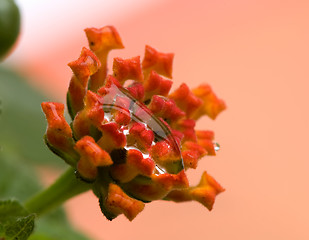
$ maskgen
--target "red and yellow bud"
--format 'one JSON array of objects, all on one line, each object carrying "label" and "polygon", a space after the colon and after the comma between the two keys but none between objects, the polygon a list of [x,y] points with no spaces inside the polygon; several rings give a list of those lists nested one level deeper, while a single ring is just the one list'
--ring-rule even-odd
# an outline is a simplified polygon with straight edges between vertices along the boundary
[{"label": "red and yellow bud", "polygon": [[188,188],[189,189],[177,190],[172,191],[166,196],[166,200],[171,200],[177,202],[181,202],[194,200],[199,202],[207,208],[208,210],[212,210],[215,199],[217,195],[225,190],[216,180],[205,172],[204,172],[201,178],[200,182],[197,186]]},{"label": "red and yellow bud", "polygon": [[95,180],[97,176],[98,172],[98,167],[103,167],[108,166],[113,164],[113,160],[112,162],[110,155],[105,151],[100,148],[92,137],[88,136],[85,136],[80,140],[76,142],[75,149],[79,154],[80,158],[77,165],[77,169],[82,178],[86,179],[87,180]]},{"label": "red and yellow bud", "polygon": [[172,86],[172,81],[167,79],[162,78],[161,76],[154,71],[152,70],[148,79],[144,81],[145,96],[145,100],[151,99],[152,96],[155,95],[167,96]]},{"label": "red and yellow bud", "polygon": [[225,109],[226,109],[226,107],[225,102],[217,97],[214,93],[209,85],[205,84],[204,84],[195,89],[193,89],[193,94],[204,102],[201,107],[196,111],[192,117],[195,119],[197,119],[202,116],[205,115],[209,116],[211,119],[215,119],[219,113]]},{"label": "red and yellow bud", "polygon": [[113,215],[117,216],[120,214],[124,214],[131,222],[144,208],[144,203],[138,200],[132,198],[127,195],[118,185],[111,183],[109,185],[108,192],[107,196],[103,203],[106,210],[112,213]]},{"label": "red and yellow bud", "polygon": [[76,153],[73,148],[74,148],[74,142],[72,136],[72,131],[69,125],[66,121],[64,117],[64,105],[60,103],[47,102],[43,102],[41,105],[42,109],[45,114],[48,124],[47,131],[46,129],[45,139],[48,146],[51,150],[66,161],[69,165],[74,165],[76,161]]},{"label": "red and yellow bud", "polygon": [[86,95],[88,83],[90,76],[97,72],[101,65],[101,64],[97,57],[91,51],[84,47],[78,59],[68,64],[72,70],[74,75],[71,79],[68,91],[68,97],[67,95],[68,104],[70,107],[70,113],[73,119],[77,112],[83,109],[84,103],[84,96]]},{"label": "red and yellow bud", "polygon": [[155,116],[160,117],[164,119],[168,119],[171,121],[175,121],[185,116],[185,113],[178,108],[173,100],[169,99],[156,95],[154,95],[151,100],[150,105],[149,103],[148,107],[152,112]]},{"label": "red and yellow bud", "polygon": [[184,163],[185,168],[191,168],[195,169],[197,166],[198,160],[205,156],[207,153],[207,151],[200,145],[194,142],[188,141],[186,141],[182,146],[182,155]]},{"label": "red and yellow bud", "polygon": [[155,162],[150,158],[144,158],[143,154],[138,150],[134,149],[129,149],[127,152],[126,159],[126,163],[122,164],[114,165],[111,169],[111,174],[114,179],[122,183],[128,182],[132,180],[137,176],[139,175],[150,176],[153,174],[155,167]]},{"label": "red and yellow bud", "polygon": [[99,128],[99,129],[102,133],[102,137],[98,140],[98,143],[102,149],[107,150],[105,151],[110,152],[115,149],[124,148],[126,145],[126,137],[123,132],[121,132],[117,123],[113,122],[109,123],[102,124]]},{"label": "red and yellow bud", "polygon": [[142,64],[142,69],[143,67],[145,77],[147,78],[151,71],[153,70],[157,72],[157,73],[169,78],[172,78],[172,69],[174,54],[172,53],[163,53],[159,52],[155,49],[147,45],[146,44],[144,58]]},{"label": "red and yellow bud", "polygon": [[119,82],[123,84],[125,80],[131,79],[139,82],[143,82],[143,78],[142,71],[140,63],[140,58],[139,56],[128,59],[116,58],[114,59],[113,68],[114,76]]},{"label": "red and yellow bud", "polygon": [[142,63],[139,56],[127,59],[115,58],[113,65],[113,73],[107,73],[107,56],[110,50],[123,48],[122,42],[115,28],[110,25],[99,29],[89,28],[85,30],[91,50],[84,48],[79,58],[69,64],[73,72],[68,92],[68,108],[73,121],[71,126],[64,120],[64,105],[56,103],[42,103],[42,107],[47,119],[48,125],[46,133],[46,142],[51,150],[61,157],[74,168],[81,179],[89,183],[94,193],[99,197],[101,210],[107,219],[111,220],[122,213],[131,221],[142,211],[146,202],[157,200],[187,201],[192,200],[198,201],[210,210],[215,200],[216,195],[225,190],[205,171],[200,182],[196,187],[189,187],[189,182],[185,170],[189,168],[196,168],[200,159],[207,155],[216,155],[216,150],[213,131],[195,130],[196,120],[203,115],[207,115],[213,119],[225,108],[224,102],[217,98],[208,85],[203,85],[191,91],[186,84],[180,85],[173,93],[169,93],[173,82],[162,77],[172,78],[172,66],[174,54],[168,53],[162,53],[147,45]]},{"label": "red and yellow bud", "polygon": [[99,89],[104,83],[107,73],[107,57],[109,52],[113,49],[119,49],[124,48],[120,37],[116,29],[112,26],[107,26],[99,29],[95,28],[89,28],[85,29],[86,36],[87,36],[90,48],[98,57],[102,65],[97,73],[91,77],[89,84],[89,89],[95,91]]},{"label": "red and yellow bud", "polygon": [[203,102],[197,97],[193,94],[193,93],[185,83],[182,83],[179,88],[175,90],[172,94],[168,96],[175,101],[178,107],[186,113],[187,117],[188,118],[192,118],[192,116],[194,116],[196,111],[202,106]]},{"label": "red and yellow bud", "polygon": [[101,125],[104,120],[104,111],[102,107],[103,102],[103,98],[99,95],[89,90],[88,90],[86,95],[84,99],[84,108],[80,111],[77,114],[74,119],[73,124],[74,134],[75,138],[79,139],[87,135],[92,135],[90,134],[93,130],[94,132],[94,127],[97,127]]},{"label": "red and yellow bud", "polygon": [[213,131],[205,130],[198,130],[200,131],[196,131],[197,140],[198,144],[204,148],[207,152],[208,155],[212,155],[212,156],[216,155],[216,151],[214,145],[215,145],[213,141],[214,139],[214,133]]}]

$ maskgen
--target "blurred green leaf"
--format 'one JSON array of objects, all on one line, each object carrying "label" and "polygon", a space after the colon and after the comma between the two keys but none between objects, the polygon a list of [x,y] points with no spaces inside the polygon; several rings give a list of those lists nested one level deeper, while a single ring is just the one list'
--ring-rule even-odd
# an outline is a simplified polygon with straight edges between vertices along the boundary
[{"label": "blurred green leaf", "polygon": [[[24,159],[14,152],[0,151],[0,200],[12,198],[16,198],[22,202],[23,202],[38,192],[41,188],[36,173],[31,165],[25,163]],[[61,208],[42,217],[36,221],[35,230],[33,235],[28,239],[35,240],[56,240],[60,239],[73,240],[85,240],[87,239],[72,229],[66,218],[64,211]],[[1,220],[1,213],[0,211],[0,222]]]},{"label": "blurred green leaf", "polygon": [[34,223],[35,215],[30,213],[25,209],[22,206],[17,200],[7,200],[3,201],[0,201],[0,237],[9,240],[24,240],[28,238],[32,232],[34,228]]},{"label": "blurred green leaf", "polygon": [[[22,203],[41,190],[42,187],[36,173],[35,168],[38,164],[67,168],[66,163],[56,156],[45,146],[43,138],[47,124],[40,105],[42,101],[46,101],[46,98],[28,85],[25,79],[15,73],[0,66],[0,200],[16,198]],[[39,218],[35,223],[34,234],[30,236],[29,240],[57,240],[61,239],[72,240],[85,240],[87,239],[72,228],[67,220],[63,209],[59,209]],[[32,218],[32,214],[28,219],[21,219],[19,223],[23,224]]]},{"label": "blurred green leaf", "polygon": [[17,74],[2,67],[0,67],[0,143],[0,147],[4,149],[7,148],[19,153],[23,158],[32,163],[37,163],[46,165],[49,164],[55,166],[65,166],[64,162],[49,151],[45,145],[43,139],[47,124],[40,106],[41,102],[48,100],[44,96],[27,84],[27,81]]}]

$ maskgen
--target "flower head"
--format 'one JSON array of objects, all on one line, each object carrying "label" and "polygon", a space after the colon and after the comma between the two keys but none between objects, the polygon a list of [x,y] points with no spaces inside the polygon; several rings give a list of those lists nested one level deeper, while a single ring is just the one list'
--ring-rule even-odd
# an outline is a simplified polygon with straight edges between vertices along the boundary
[{"label": "flower head", "polygon": [[185,171],[189,168],[196,168],[200,159],[207,155],[216,155],[216,146],[213,141],[214,135],[212,131],[200,130],[195,130],[195,121],[205,114],[213,119],[225,108],[224,102],[216,96],[209,85],[202,85],[192,90],[184,83],[171,94],[172,79],[172,64],[174,55],[170,53],[162,53],[147,45],[142,63],[139,56],[128,59],[115,58],[113,64],[113,75],[107,75],[107,57],[110,50],[124,47],[115,27],[107,26],[100,29],[90,28],[85,30],[89,43],[90,49],[83,48],[80,57],[76,60],[68,64],[73,73],[68,90],[67,99],[68,110],[73,121],[69,126],[64,117],[64,105],[59,103],[47,102],[42,103],[42,108],[46,116],[48,124],[45,140],[49,148],[75,169],[78,177],[92,185],[93,192],[98,196],[102,212],[110,220],[123,213],[129,220],[133,220],[139,212],[143,210],[145,203],[160,199],[178,202],[194,200],[199,202],[211,211],[216,195],[225,190],[211,176],[204,172],[200,182],[197,186],[190,187]]}]

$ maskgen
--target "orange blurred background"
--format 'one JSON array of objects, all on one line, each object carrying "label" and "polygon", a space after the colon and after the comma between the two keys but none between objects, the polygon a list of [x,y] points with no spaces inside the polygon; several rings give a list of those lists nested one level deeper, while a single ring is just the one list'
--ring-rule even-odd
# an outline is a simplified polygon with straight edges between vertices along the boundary
[{"label": "orange blurred background", "polygon": [[126,48],[112,52],[110,60],[115,56],[128,57],[139,55],[143,56],[145,43],[163,52],[174,52],[174,89],[184,81],[192,88],[204,82],[209,83],[220,98],[226,101],[228,108],[214,121],[204,117],[198,122],[198,128],[214,130],[221,148],[216,157],[206,157],[200,162],[197,170],[189,173],[192,184],[196,184],[203,170],[208,170],[227,190],[219,196],[211,213],[197,203],[186,203],[178,204],[158,201],[147,205],[144,211],[131,223],[122,216],[110,222],[101,214],[97,200],[90,192],[70,200],[66,205],[69,216],[76,227],[93,239],[155,240],[160,239],[192,239],[196,240],[213,239],[261,240],[272,239],[288,240],[292,239],[309,240],[309,155],[307,151],[309,131],[309,73],[308,68],[309,44],[309,0],[262,0],[258,1],[230,0],[213,1],[205,0],[178,1],[174,0],[147,1],[137,0],[108,3],[94,0],[84,1],[68,1],[64,3],[58,1],[28,1],[32,4],[21,3],[24,19],[23,33],[16,51],[8,60],[9,64],[19,67],[39,87],[50,96],[64,102],[71,73],[67,63],[77,58],[82,47],[88,45],[83,30],[87,27],[100,27],[113,24],[118,30]]}]

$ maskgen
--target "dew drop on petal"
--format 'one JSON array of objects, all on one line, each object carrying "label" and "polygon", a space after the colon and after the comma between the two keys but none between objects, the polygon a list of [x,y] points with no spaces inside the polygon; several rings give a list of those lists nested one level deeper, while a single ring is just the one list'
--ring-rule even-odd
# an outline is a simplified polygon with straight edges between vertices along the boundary
[{"label": "dew drop on petal", "polygon": [[184,169],[183,161],[180,148],[177,141],[173,136],[167,125],[153,115],[151,111],[145,105],[134,98],[130,94],[125,88],[118,88],[115,84],[111,84],[111,86],[107,89],[107,93],[104,97],[103,103],[103,107],[105,114],[105,119],[111,122],[115,121],[115,117],[112,112],[116,112],[129,115],[130,119],[129,123],[124,124],[121,128],[121,130],[128,138],[130,127],[135,123],[142,123],[145,127],[145,129],[153,131],[154,139],[151,144],[151,148],[158,143],[162,142],[165,147],[166,156],[164,156],[165,152],[158,154],[163,161],[156,160],[154,156],[146,149],[141,149],[135,145],[128,145],[124,148],[127,150],[132,149],[137,149],[141,151],[145,159],[147,156],[154,160],[156,165],[155,174],[173,173],[177,173]]}]

